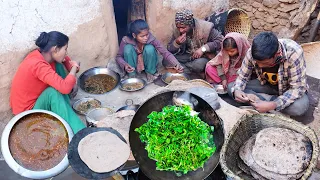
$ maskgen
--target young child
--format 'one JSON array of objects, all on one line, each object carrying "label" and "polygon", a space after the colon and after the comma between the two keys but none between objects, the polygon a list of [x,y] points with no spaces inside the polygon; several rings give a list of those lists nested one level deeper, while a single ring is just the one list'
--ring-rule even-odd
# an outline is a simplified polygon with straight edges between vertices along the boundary
[{"label": "young child", "polygon": [[163,56],[163,60],[169,62],[170,66],[175,68],[176,70],[180,71],[184,70],[180,64],[174,56],[165,48],[162,45],[149,31],[148,25],[145,21],[140,19],[132,22],[128,27],[128,35],[122,38],[116,60],[121,69],[125,70],[128,73],[129,77],[134,77],[138,73],[145,71],[147,75],[147,80],[150,82],[157,78],[158,74],[157,72],[158,56],[157,51]]},{"label": "young child", "polygon": [[216,84],[222,84],[226,91],[228,84],[235,81],[237,77],[237,71],[240,67],[248,49],[250,48],[250,44],[246,37],[242,34],[233,32],[227,34],[222,42],[222,49],[216,57],[211,60],[207,63],[205,72],[206,74],[206,79],[209,83]]}]

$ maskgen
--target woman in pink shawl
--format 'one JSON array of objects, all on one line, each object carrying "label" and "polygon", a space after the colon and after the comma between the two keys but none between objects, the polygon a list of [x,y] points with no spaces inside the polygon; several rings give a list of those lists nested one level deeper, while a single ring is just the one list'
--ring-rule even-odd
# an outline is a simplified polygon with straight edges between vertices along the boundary
[{"label": "woman in pink shawl", "polygon": [[205,72],[206,74],[206,78],[209,83],[216,84],[222,84],[225,90],[228,84],[235,81],[237,77],[237,71],[240,67],[248,49],[250,48],[250,44],[246,37],[242,34],[233,32],[227,34],[222,42],[222,47],[220,53],[214,58],[207,63]]}]

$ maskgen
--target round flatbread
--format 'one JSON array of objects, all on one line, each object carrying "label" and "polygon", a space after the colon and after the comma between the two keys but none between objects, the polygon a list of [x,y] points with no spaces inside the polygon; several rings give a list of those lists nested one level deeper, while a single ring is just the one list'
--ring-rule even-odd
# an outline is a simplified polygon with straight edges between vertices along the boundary
[{"label": "round flatbread", "polygon": [[311,143],[306,137],[301,134],[288,129],[282,128],[267,128],[262,130],[257,134],[255,143],[252,149],[252,156],[254,160],[258,165],[267,170],[273,172],[280,174],[296,174],[300,173],[305,170],[308,166],[311,158],[312,152]]},{"label": "round flatbread", "polygon": [[254,135],[240,147],[239,154],[240,158],[243,160],[246,165],[250,167],[250,173],[254,178],[263,180],[264,179],[286,180],[298,179],[299,178],[302,176],[302,173],[294,174],[288,174],[284,175],[275,173],[267,170],[258,165],[254,160],[252,156],[252,149],[255,144],[256,136]]},{"label": "round flatbread", "polygon": [[[118,112],[117,112],[107,117],[102,120],[98,121],[97,126],[98,127],[110,127],[119,132],[128,143],[128,145],[130,149],[129,136],[130,125],[132,121],[134,114],[135,116],[135,111],[131,110],[123,110]],[[128,159],[129,160],[135,160],[131,150],[130,151],[130,155]]]},{"label": "round flatbread", "polygon": [[92,133],[85,137],[79,142],[78,149],[79,155],[82,161],[93,171],[99,173],[103,173],[112,171],[118,168],[126,162],[130,154],[130,150],[128,145],[124,142],[116,135],[107,131],[100,131],[98,132]]}]

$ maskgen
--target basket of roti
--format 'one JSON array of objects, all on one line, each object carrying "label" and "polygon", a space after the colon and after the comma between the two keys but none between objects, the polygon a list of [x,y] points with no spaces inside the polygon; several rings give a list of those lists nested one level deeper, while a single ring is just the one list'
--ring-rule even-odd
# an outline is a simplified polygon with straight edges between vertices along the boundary
[{"label": "basket of roti", "polygon": [[281,115],[269,114],[252,114],[248,115],[244,115],[233,128],[225,141],[220,154],[220,164],[225,174],[232,179],[241,180],[239,179],[278,180],[290,180],[297,179],[306,180],[311,174],[316,166],[319,153],[319,146],[317,137],[314,131],[310,128],[294,120]]},{"label": "basket of roti", "polygon": [[102,179],[110,177],[116,175],[122,168],[126,162],[129,157],[130,153],[130,149],[126,141],[122,135],[117,131],[111,128],[96,128],[90,127],[81,130],[74,136],[69,145],[68,150],[68,159],[71,166],[75,172],[85,178],[90,179]]}]

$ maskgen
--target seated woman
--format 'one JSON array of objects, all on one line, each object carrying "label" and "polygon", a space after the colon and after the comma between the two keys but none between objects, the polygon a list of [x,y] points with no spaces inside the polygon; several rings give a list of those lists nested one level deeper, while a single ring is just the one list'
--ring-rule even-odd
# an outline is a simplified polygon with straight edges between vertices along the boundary
[{"label": "seated woman", "polygon": [[[14,114],[18,114],[24,111],[32,109],[40,109],[52,111],[60,116],[65,120],[66,120],[71,127],[74,134],[86,126],[84,124],[70,106],[70,99],[68,95],[72,90],[76,82],[76,73],[79,69],[79,64],[66,56],[67,52],[69,38],[60,32],[52,31],[48,33],[42,32],[41,34],[37,39],[35,44],[40,48],[33,51],[27,55],[20,65],[13,79],[10,96],[10,103],[13,113]],[[67,76],[64,66],[69,72]]]},{"label": "seated woman", "polygon": [[168,61],[169,65],[180,72],[184,71],[182,67],[175,57],[165,48],[162,45],[149,31],[148,24],[143,20],[136,20],[129,24],[127,36],[123,37],[123,38],[120,44],[119,50],[117,55],[116,60],[121,69],[125,70],[128,73],[129,77],[135,77],[136,73],[140,73],[143,71],[145,71],[147,75],[147,80],[150,82],[157,78],[158,74],[157,71],[158,57],[157,50],[163,56],[163,60]]},{"label": "seated woman", "polygon": [[216,57],[211,60],[207,63],[205,72],[206,74],[206,78],[209,83],[216,84],[222,84],[226,91],[228,84],[235,81],[237,77],[237,71],[240,67],[248,49],[250,48],[250,44],[246,37],[242,34],[233,32],[227,34],[222,42],[222,49]]}]

